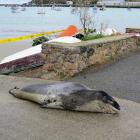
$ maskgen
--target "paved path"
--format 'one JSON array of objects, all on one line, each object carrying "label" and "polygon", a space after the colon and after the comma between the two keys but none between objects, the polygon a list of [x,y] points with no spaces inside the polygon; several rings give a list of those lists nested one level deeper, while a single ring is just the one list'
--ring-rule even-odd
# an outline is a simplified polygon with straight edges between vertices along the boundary
[{"label": "paved path", "polygon": [[81,82],[93,88],[107,91],[110,94],[114,96],[122,98],[127,99],[140,103],[140,53],[138,53],[136,54],[131,56],[113,64],[112,65],[105,68],[101,69],[96,72],[94,72],[93,68],[71,79],[70,80],[70,81],[74,81]]},{"label": "paved path", "polygon": [[8,76],[0,76],[0,140],[139,140],[140,136],[140,104],[131,101],[121,100],[117,99],[121,106],[121,111],[119,115],[104,114],[98,113],[85,113],[65,111],[52,109],[42,109],[37,105],[33,103],[26,101],[18,99],[9,94],[8,90],[14,87],[14,86],[23,87],[23,86],[35,83],[49,83],[49,81],[41,80],[37,79],[23,78],[19,78]]}]

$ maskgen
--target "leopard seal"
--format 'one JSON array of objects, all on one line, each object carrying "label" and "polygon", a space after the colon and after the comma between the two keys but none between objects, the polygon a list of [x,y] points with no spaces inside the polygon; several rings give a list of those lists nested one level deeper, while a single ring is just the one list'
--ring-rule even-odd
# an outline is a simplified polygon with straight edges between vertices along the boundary
[{"label": "leopard seal", "polygon": [[20,89],[16,87],[10,90],[9,89],[9,93],[18,98],[27,100],[32,101],[39,104],[43,107],[50,108],[61,109],[75,111],[84,111],[93,112],[112,113],[118,113],[120,109],[120,107],[118,103],[116,102],[114,98],[109,95],[105,92],[100,90],[95,90],[90,88],[85,85],[79,83],[73,82],[61,82],[63,83],[47,84],[38,84],[30,85]]}]

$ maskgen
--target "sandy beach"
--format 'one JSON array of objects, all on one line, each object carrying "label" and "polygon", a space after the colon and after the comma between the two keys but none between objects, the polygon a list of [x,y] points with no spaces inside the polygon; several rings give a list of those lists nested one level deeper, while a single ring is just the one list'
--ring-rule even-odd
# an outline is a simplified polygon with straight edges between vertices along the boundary
[{"label": "sandy beach", "polygon": [[15,42],[10,43],[0,44],[0,61],[5,57],[6,57],[15,53],[21,51],[30,47],[32,47],[32,39],[29,39],[27,40]]}]

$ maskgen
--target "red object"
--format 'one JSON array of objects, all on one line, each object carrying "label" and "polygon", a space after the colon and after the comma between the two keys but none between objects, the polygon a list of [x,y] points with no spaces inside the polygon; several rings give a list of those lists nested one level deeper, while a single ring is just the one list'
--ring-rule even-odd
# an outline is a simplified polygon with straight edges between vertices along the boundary
[{"label": "red object", "polygon": [[77,26],[71,25],[58,36],[60,37],[69,36],[73,36],[79,32],[79,30],[75,27]]}]

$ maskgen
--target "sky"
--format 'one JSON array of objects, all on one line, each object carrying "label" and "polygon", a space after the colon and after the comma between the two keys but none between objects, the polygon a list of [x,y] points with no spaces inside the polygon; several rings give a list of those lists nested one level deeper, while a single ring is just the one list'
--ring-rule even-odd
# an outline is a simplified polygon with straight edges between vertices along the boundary
[{"label": "sky", "polygon": [[30,2],[32,0],[0,0],[0,4],[21,4]]}]

